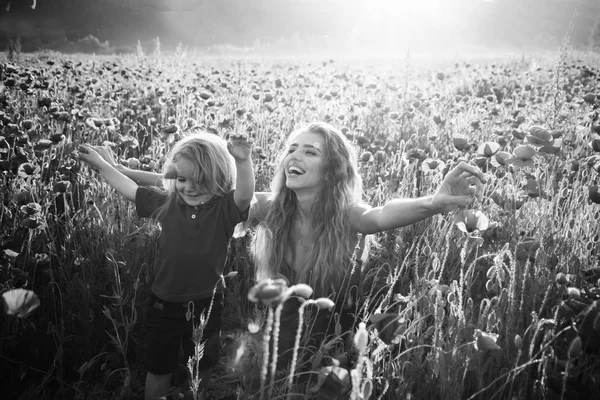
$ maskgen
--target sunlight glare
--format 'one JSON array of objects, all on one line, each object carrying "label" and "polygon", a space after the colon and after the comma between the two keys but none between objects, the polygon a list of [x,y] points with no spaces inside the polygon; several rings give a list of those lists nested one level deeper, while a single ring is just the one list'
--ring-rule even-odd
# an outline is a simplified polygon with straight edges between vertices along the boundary
[{"label": "sunlight glare", "polygon": [[460,40],[465,19],[469,17],[470,12],[474,3],[468,0],[346,0],[343,7],[351,7],[350,12],[353,16],[353,25],[347,28],[349,32],[349,37],[359,40],[364,44],[368,42],[387,45],[391,48],[428,46],[436,44],[441,47],[454,43]]}]

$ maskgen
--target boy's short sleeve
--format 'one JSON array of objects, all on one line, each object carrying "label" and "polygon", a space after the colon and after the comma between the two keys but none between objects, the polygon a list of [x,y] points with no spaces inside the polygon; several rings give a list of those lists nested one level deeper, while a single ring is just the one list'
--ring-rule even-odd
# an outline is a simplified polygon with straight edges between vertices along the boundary
[{"label": "boy's short sleeve", "polygon": [[138,216],[142,218],[148,218],[152,216],[153,212],[165,202],[166,196],[162,194],[155,189],[146,187],[141,187],[141,186],[137,188],[135,201]]},{"label": "boy's short sleeve", "polygon": [[234,195],[235,189],[225,196],[225,210],[224,208],[225,217],[231,226],[234,226],[241,222],[245,222],[248,218],[250,206],[241,213],[234,200]]}]

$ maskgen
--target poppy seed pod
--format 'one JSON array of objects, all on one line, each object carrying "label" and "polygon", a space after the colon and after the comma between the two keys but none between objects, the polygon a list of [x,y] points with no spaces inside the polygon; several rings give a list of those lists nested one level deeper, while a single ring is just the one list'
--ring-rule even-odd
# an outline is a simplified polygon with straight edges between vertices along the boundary
[{"label": "poppy seed pod", "polygon": [[516,334],[514,340],[515,347],[519,350],[522,348],[523,342],[523,341],[520,335]]},{"label": "poppy seed pod", "polygon": [[571,359],[578,358],[581,353],[582,347],[582,340],[580,336],[577,336],[571,343],[568,350],[568,355],[569,359]]},{"label": "poppy seed pod", "polygon": [[331,299],[325,298],[318,298],[311,303],[316,304],[318,308],[324,310],[332,310],[335,305],[335,304]]},{"label": "poppy seed pod", "polygon": [[368,333],[366,329],[366,326],[364,322],[360,322],[359,325],[358,329],[354,337],[354,343],[360,354],[365,354],[366,352],[367,347],[368,343]]},{"label": "poppy seed pod", "polygon": [[300,283],[301,284],[297,284],[292,287],[294,295],[307,299],[313,294],[313,289],[308,285]]}]

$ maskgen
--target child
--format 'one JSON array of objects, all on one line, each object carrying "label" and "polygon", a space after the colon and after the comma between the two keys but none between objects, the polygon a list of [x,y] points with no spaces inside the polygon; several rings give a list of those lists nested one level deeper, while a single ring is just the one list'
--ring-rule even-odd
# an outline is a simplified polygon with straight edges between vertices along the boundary
[{"label": "child", "polygon": [[[211,133],[195,133],[180,140],[168,155],[164,168],[164,189],[141,187],[108,162],[90,145],[79,145],[79,157],[102,175],[110,185],[127,199],[135,203],[139,217],[152,217],[162,224],[148,316],[148,330],[147,373],[145,391],[145,400],[154,400],[168,393],[173,371],[177,368],[180,345],[187,359],[193,354],[192,321],[198,322],[201,311],[208,312],[214,288],[222,274],[229,241],[237,224],[247,219],[248,210],[254,191],[254,177],[250,154],[252,141],[245,134],[232,136],[228,142]],[[207,388],[211,367],[218,363],[222,304],[222,293],[215,295],[208,322],[203,332],[204,354],[199,365],[202,390]],[[194,311],[194,318],[185,318],[191,307]]]}]

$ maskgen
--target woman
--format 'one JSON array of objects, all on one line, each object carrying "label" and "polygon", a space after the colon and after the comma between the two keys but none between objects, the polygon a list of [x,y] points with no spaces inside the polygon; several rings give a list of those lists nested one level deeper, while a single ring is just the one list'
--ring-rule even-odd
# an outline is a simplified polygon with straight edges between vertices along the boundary
[{"label": "woman", "polygon": [[[460,206],[468,206],[476,196],[481,200],[485,176],[478,168],[462,162],[447,174],[434,195],[413,199],[393,199],[382,206],[372,207],[362,201],[362,181],[357,169],[358,159],[353,145],[338,129],[326,123],[316,122],[292,132],[280,157],[270,192],[255,192],[256,200],[248,222],[258,224],[250,249],[256,264],[258,280],[283,276],[292,284],[306,283],[316,291],[314,297],[328,296],[335,299],[346,295],[349,283],[356,282],[358,275],[349,276],[352,266],[352,257],[360,237],[413,224],[439,213],[449,212]],[[277,362],[283,366],[291,359],[289,349],[293,346],[297,323],[295,310],[300,304],[291,300],[282,317],[280,338],[278,346],[283,356]],[[313,336],[312,345],[318,345],[324,333],[331,331],[330,314],[321,313],[312,327]],[[154,184],[161,176],[147,172],[123,169],[124,174],[141,184]],[[348,313],[341,312],[342,325],[347,327],[354,321]],[[341,307],[349,302],[337,301]]]},{"label": "woman", "polygon": [[257,264],[257,279],[273,278],[279,274],[283,275],[292,283],[306,283],[315,289],[317,295],[328,295],[337,291],[343,279],[360,235],[367,235],[413,224],[436,214],[448,212],[459,206],[468,206],[476,196],[481,198],[483,185],[487,179],[479,169],[462,162],[448,174],[434,195],[415,199],[394,199],[382,206],[373,208],[362,201],[362,181],[357,169],[357,155],[352,145],[340,131],[326,123],[313,123],[294,132],[289,136],[285,150],[280,156],[276,174],[271,185],[272,193],[256,192],[257,202],[254,213],[254,220],[262,221],[252,247]]}]

